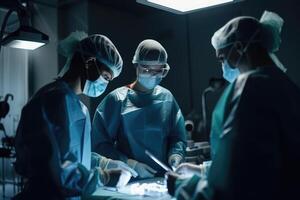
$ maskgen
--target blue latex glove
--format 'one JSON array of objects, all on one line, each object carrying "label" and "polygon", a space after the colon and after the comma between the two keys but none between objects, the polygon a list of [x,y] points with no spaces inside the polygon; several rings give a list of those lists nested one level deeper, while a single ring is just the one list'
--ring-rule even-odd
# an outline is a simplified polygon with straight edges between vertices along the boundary
[{"label": "blue latex glove", "polygon": [[102,157],[102,159],[100,161],[100,168],[104,170],[117,169],[118,169],[129,172],[133,177],[137,177],[138,175],[138,173],[132,168],[125,163],[121,161],[117,160],[107,159],[109,158]]},{"label": "blue latex glove", "polygon": [[154,176],[157,172],[157,171],[145,164],[132,159],[128,159],[127,164],[135,170],[138,174],[140,178],[153,178]]}]

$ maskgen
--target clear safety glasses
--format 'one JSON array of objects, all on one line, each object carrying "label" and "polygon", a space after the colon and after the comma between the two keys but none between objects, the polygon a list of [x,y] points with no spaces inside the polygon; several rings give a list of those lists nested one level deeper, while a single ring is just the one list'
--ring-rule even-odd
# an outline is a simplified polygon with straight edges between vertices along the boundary
[{"label": "clear safety glasses", "polygon": [[138,73],[145,74],[151,74],[153,76],[158,76],[164,78],[168,74],[170,67],[167,65],[161,65],[163,66],[159,68],[155,68],[150,66],[142,65],[138,65],[137,70],[138,68]]}]

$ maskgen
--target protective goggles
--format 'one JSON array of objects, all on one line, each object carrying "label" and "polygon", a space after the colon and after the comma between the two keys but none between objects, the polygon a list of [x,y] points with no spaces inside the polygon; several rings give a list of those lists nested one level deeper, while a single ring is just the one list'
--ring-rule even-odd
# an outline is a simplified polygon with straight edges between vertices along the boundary
[{"label": "protective goggles", "polygon": [[138,73],[145,74],[151,74],[153,76],[158,76],[164,78],[168,73],[170,69],[169,65],[165,64],[167,65],[162,65],[162,67],[160,68],[151,68],[151,66],[143,65],[138,65],[137,67]]}]

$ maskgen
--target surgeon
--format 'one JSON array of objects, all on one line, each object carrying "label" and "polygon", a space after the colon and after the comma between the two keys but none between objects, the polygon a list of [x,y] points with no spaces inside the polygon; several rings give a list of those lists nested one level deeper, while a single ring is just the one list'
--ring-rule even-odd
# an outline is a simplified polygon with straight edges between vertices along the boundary
[{"label": "surgeon", "polygon": [[145,150],[149,151],[160,160],[171,167],[176,167],[184,160],[186,144],[186,135],[183,116],[177,103],[170,91],[159,85],[161,81],[165,78],[170,68],[167,62],[167,53],[163,46],[155,40],[148,39],[141,42],[138,46],[132,61],[136,70],[137,78],[133,83],[119,88],[111,92],[99,105],[94,116],[92,134],[93,140],[93,150],[102,155],[125,162],[135,170],[136,170],[140,178],[150,178],[156,175],[163,175],[165,171],[145,154]]},{"label": "surgeon", "polygon": [[59,50],[69,58],[63,70],[62,76],[53,82],[41,88],[30,100],[23,109],[16,136],[16,171],[27,180],[23,192],[16,197],[16,199],[80,199],[80,196],[85,196],[91,194],[97,187],[105,185],[112,186],[117,186],[126,184],[129,180],[131,175],[134,171],[124,163],[106,158],[91,152],[91,124],[88,110],[76,95],[83,94],[89,97],[96,97],[102,94],[110,81],[121,73],[123,62],[121,57],[113,43],[107,37],[97,34],[88,36],[82,32],[75,32],[61,42]]},{"label": "surgeon", "polygon": [[224,92],[214,111],[212,126],[212,143],[213,159],[206,179],[199,175],[201,167],[196,168],[192,165],[181,166],[177,169],[193,170],[199,173],[190,179],[183,180],[179,175],[168,175],[168,181],[169,188],[178,199],[200,199],[219,200],[223,199],[238,200],[293,199],[299,195],[300,165],[300,153],[299,149],[300,141],[300,89],[285,75],[286,69],[274,53],[279,49],[281,41],[280,36],[283,19],[275,13],[266,11],[260,20],[245,16],[232,19],[215,33],[212,38],[212,44],[216,51],[216,55],[222,64],[223,76],[231,83]]}]

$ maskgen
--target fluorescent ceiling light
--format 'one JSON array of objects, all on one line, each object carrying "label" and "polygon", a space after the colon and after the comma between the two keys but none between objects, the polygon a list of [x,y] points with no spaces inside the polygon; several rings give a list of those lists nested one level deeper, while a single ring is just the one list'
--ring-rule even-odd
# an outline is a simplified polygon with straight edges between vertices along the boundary
[{"label": "fluorescent ceiling light", "polygon": [[237,0],[137,0],[137,2],[143,4],[173,12],[182,14],[188,12],[199,9],[218,5],[226,3],[228,3],[236,1]]},{"label": "fluorescent ceiling light", "polygon": [[1,44],[4,46],[23,49],[32,50],[36,49],[48,43],[49,41],[49,37],[45,34],[31,27],[25,26],[21,26],[18,30],[14,32],[9,34],[3,39]]}]

